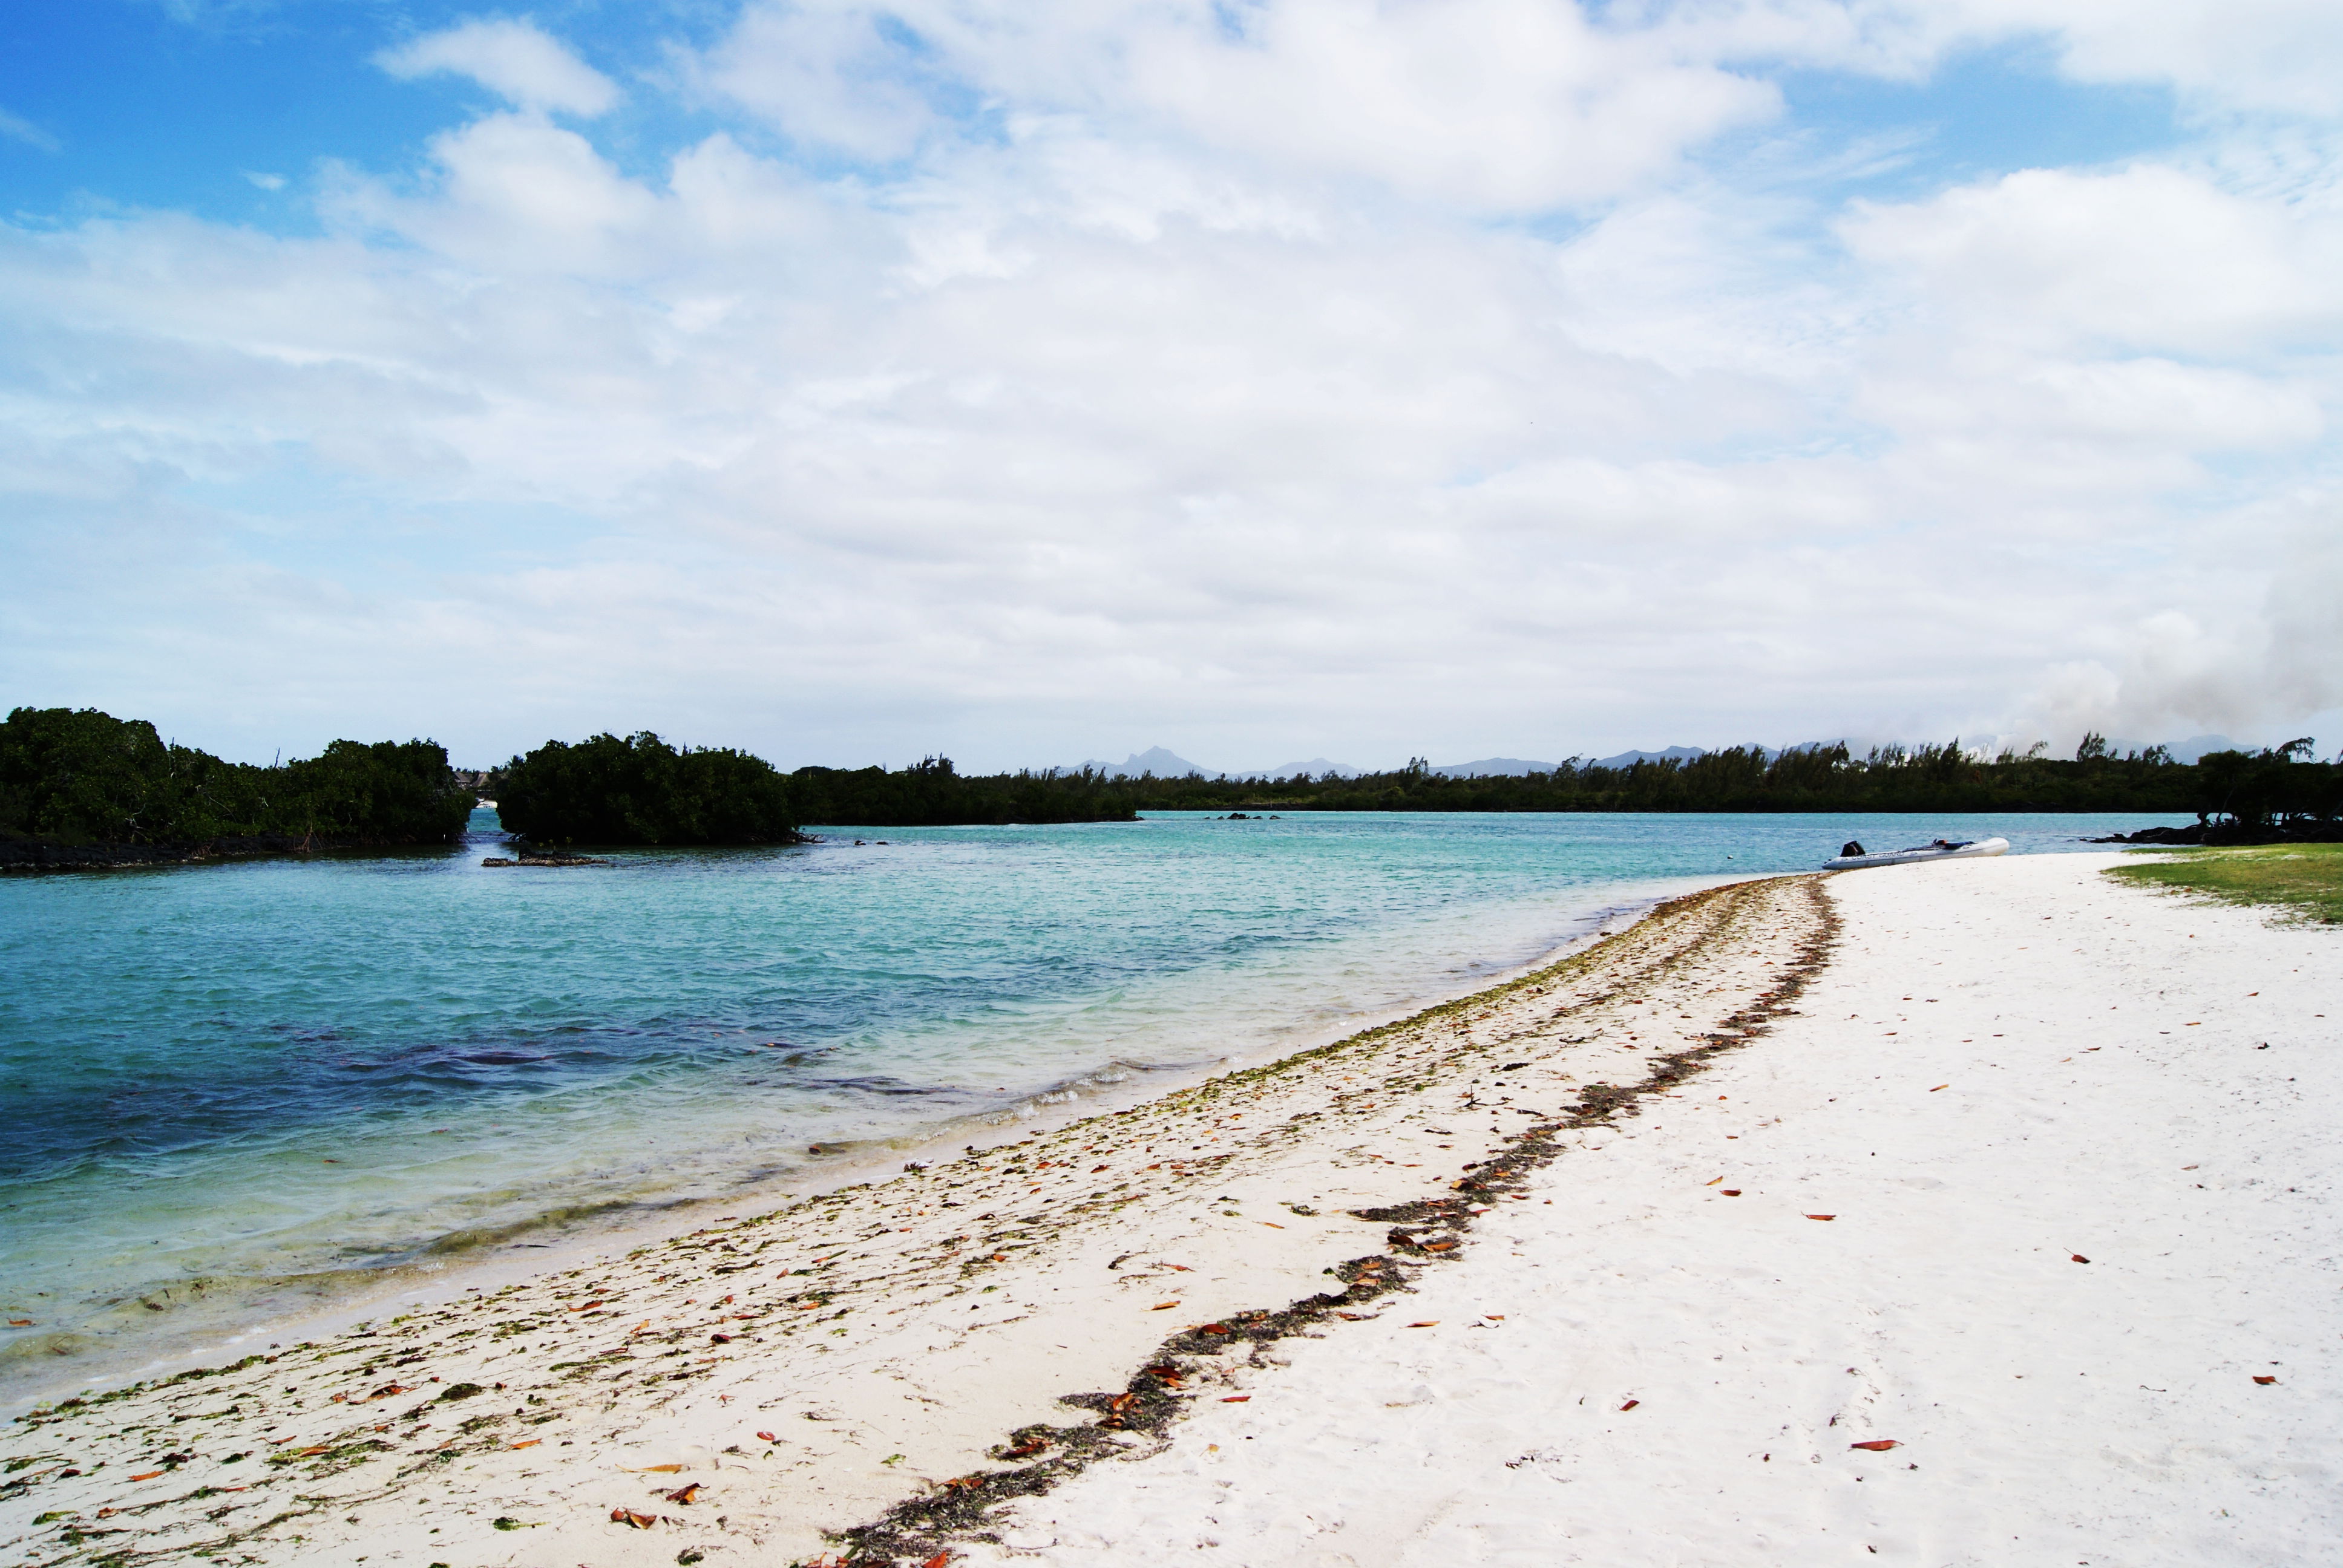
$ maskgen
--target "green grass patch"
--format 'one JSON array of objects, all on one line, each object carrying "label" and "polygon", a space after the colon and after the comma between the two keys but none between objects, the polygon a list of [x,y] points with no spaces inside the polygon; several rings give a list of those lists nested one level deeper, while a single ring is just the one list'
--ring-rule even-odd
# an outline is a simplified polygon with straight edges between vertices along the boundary
[{"label": "green grass patch", "polygon": [[2162,850],[2108,869],[2109,876],[2200,894],[2227,902],[2283,908],[2327,923],[2343,922],[2343,844],[2327,843]]}]

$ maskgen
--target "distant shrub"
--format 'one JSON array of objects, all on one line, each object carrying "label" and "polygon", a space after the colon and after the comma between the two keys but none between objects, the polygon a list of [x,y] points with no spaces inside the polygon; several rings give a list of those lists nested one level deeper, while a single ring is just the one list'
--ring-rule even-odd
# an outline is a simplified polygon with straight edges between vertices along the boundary
[{"label": "distant shrub", "polygon": [[452,840],[460,835],[475,799],[449,768],[444,748],[427,740],[367,745],[338,739],[317,757],[268,768],[230,762],[196,749],[165,743],[149,721],[119,719],[96,709],[18,708],[0,726],[0,833],[22,840],[61,845],[208,845],[222,839],[289,839],[335,844],[401,844]]},{"label": "distant shrub", "polygon": [[507,829],[534,842],[594,845],[749,845],[799,841],[789,784],[769,762],[738,749],[708,748],[676,749],[648,730],[623,739],[605,732],[573,745],[554,740],[507,764],[497,785],[498,815]]}]

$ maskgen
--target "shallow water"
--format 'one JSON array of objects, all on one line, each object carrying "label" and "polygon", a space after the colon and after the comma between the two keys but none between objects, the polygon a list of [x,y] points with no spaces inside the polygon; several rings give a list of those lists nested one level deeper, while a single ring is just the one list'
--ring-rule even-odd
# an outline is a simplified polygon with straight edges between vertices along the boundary
[{"label": "shallow water", "polygon": [[384,1271],[675,1204],[791,1191],[845,1151],[928,1137],[962,1119],[1007,1120],[1101,1086],[1297,1048],[1532,960],[1638,899],[1737,875],[1811,869],[1851,836],[1878,846],[2002,832],[2020,853],[2083,848],[2077,838],[2167,819],[2137,816],[1956,818],[1308,814],[1245,823],[1171,812],[1137,824],[897,830],[772,851],[622,851],[612,869],[484,869],[495,819],[482,812],[465,848],[384,858],[272,861],[0,879],[0,1294],[7,1310],[0,1381],[53,1385],[62,1352],[95,1371],[194,1329],[321,1298]]}]

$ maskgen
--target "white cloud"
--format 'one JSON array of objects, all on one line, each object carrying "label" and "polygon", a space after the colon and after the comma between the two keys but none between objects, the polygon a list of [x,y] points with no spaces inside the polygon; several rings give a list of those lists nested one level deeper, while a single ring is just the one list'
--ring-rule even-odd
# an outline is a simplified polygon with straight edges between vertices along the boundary
[{"label": "white cloud", "polygon": [[1936,310],[1961,317],[1966,329],[2046,346],[2095,345],[2142,351],[2241,352],[2334,332],[2343,316],[2343,214],[2223,190],[2200,173],[2144,163],[2110,174],[2029,169],[1896,208],[1857,205],[1842,229],[1852,250],[1862,259],[1914,274]]},{"label": "white cloud", "polygon": [[0,109],[0,136],[17,141],[45,152],[55,154],[62,150],[62,144],[55,136],[31,121],[5,109]]},{"label": "white cloud", "polygon": [[[2275,137],[2233,126],[2160,162],[2010,173],[1850,207],[1820,179],[1759,180],[1704,153],[1721,130],[1780,112],[1757,53],[1922,69],[1942,39],[1888,9],[1785,5],[1581,15],[1568,6],[1267,0],[1223,27],[1200,6],[911,0],[892,12],[842,3],[754,8],[682,76],[742,121],[644,169],[541,112],[608,102],[468,45],[400,65],[465,70],[517,101],[433,137],[417,167],[327,171],[323,237],[280,238],[159,212],[0,232],[8,538],[72,617],[19,599],[0,608],[12,687],[170,717],[187,736],[249,723],[259,754],[326,738],[256,728],[281,710],[339,729],[439,733],[477,761],[558,733],[640,723],[804,760],[908,759],[940,746],[975,766],[1095,754],[1132,729],[1212,758],[1595,753],[1633,743],[2092,727],[2129,736],[2269,724],[2336,695],[2333,419],[2343,388],[2343,270],[2318,138],[2284,182],[2238,175]],[[1573,221],[1548,233],[1512,215],[1560,204]]]},{"label": "white cloud", "polygon": [[568,47],[527,20],[473,18],[377,55],[377,63],[390,75],[405,80],[442,73],[467,76],[523,108],[565,112],[590,117],[608,112],[622,95],[613,82],[578,58]]},{"label": "white cloud", "polygon": [[273,193],[283,189],[287,182],[283,176],[272,173],[243,170],[243,176],[257,188]]}]

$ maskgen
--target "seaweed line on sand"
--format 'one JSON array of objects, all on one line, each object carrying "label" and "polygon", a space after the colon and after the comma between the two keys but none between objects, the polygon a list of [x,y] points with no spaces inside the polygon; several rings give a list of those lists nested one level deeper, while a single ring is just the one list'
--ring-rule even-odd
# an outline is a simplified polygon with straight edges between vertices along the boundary
[{"label": "seaweed line on sand", "polygon": [[[419,1549],[433,1556],[554,1562],[667,1555],[641,1529],[702,1531],[692,1553],[753,1549],[762,1562],[925,1563],[984,1529],[989,1508],[1043,1492],[1101,1457],[1140,1458],[1161,1443],[1187,1402],[1283,1336],[1320,1332],[1343,1312],[1408,1289],[1413,1271],[1459,1253],[1480,1201],[1515,1197],[1535,1170],[1768,1028],[1825,961],[1838,928],[1820,877],[1739,882],[1661,903],[1644,919],[1525,975],[1312,1050],[956,1158],[671,1236],[616,1258],[447,1298],[336,1336],[36,1409],[0,1430],[0,1556],[94,1568],[197,1557],[309,1562]],[[1051,1322],[1097,1326],[1084,1372],[1055,1374]],[[709,1473],[668,1511],[638,1515],[636,1492],[680,1469]],[[1164,1339],[1140,1314],[1182,1304],[1218,1314]],[[759,1454],[739,1445],[772,1410],[803,1419]],[[925,1494],[902,1503],[898,1475],[922,1475]],[[1265,1202],[1291,1211],[1273,1223],[1238,1208]],[[1282,1309],[1242,1310],[1273,1289]]]},{"label": "seaweed line on sand", "polygon": [[[1358,1219],[1389,1223],[1388,1257],[1353,1258],[1331,1271],[1345,1287],[1275,1308],[1247,1311],[1167,1337],[1120,1392],[1068,1395],[1061,1402],[1101,1412],[1097,1422],[1078,1425],[1031,1424],[1016,1429],[992,1452],[995,1460],[1032,1459],[1021,1466],[958,1476],[930,1493],[906,1500],[870,1523],[834,1533],[843,1552],[791,1568],[892,1568],[902,1562],[931,1563],[956,1540],[999,1541],[986,1526],[990,1510],[1011,1500],[1045,1493],[1102,1459],[1144,1458],[1161,1450],[1188,1402],[1182,1386],[1241,1343],[1256,1365],[1261,1346],[1321,1328],[1342,1312],[1392,1292],[1413,1290],[1404,1271],[1457,1259],[1474,1222],[1473,1201],[1521,1191],[1530,1176],[1566,1151],[1557,1135],[1604,1124],[1704,1070],[1711,1060],[1765,1035],[1826,964],[1841,923],[1818,875],[1795,879],[1812,901],[1815,927],[1771,987],[1689,1049],[1658,1056],[1646,1078],[1633,1085],[1590,1084],[1564,1115],[1531,1127],[1512,1146],[1451,1185],[1460,1195],[1350,1211]],[[1489,999],[1485,991],[1323,1049],[1326,1052]],[[1748,885],[1735,884],[1667,901],[1652,911],[1655,917],[1685,910]],[[1593,949],[1495,990],[1505,990],[1546,982],[1591,956]],[[1158,1441],[1136,1454],[1121,1433]],[[1297,1057],[1257,1071],[1291,1066]]]}]

